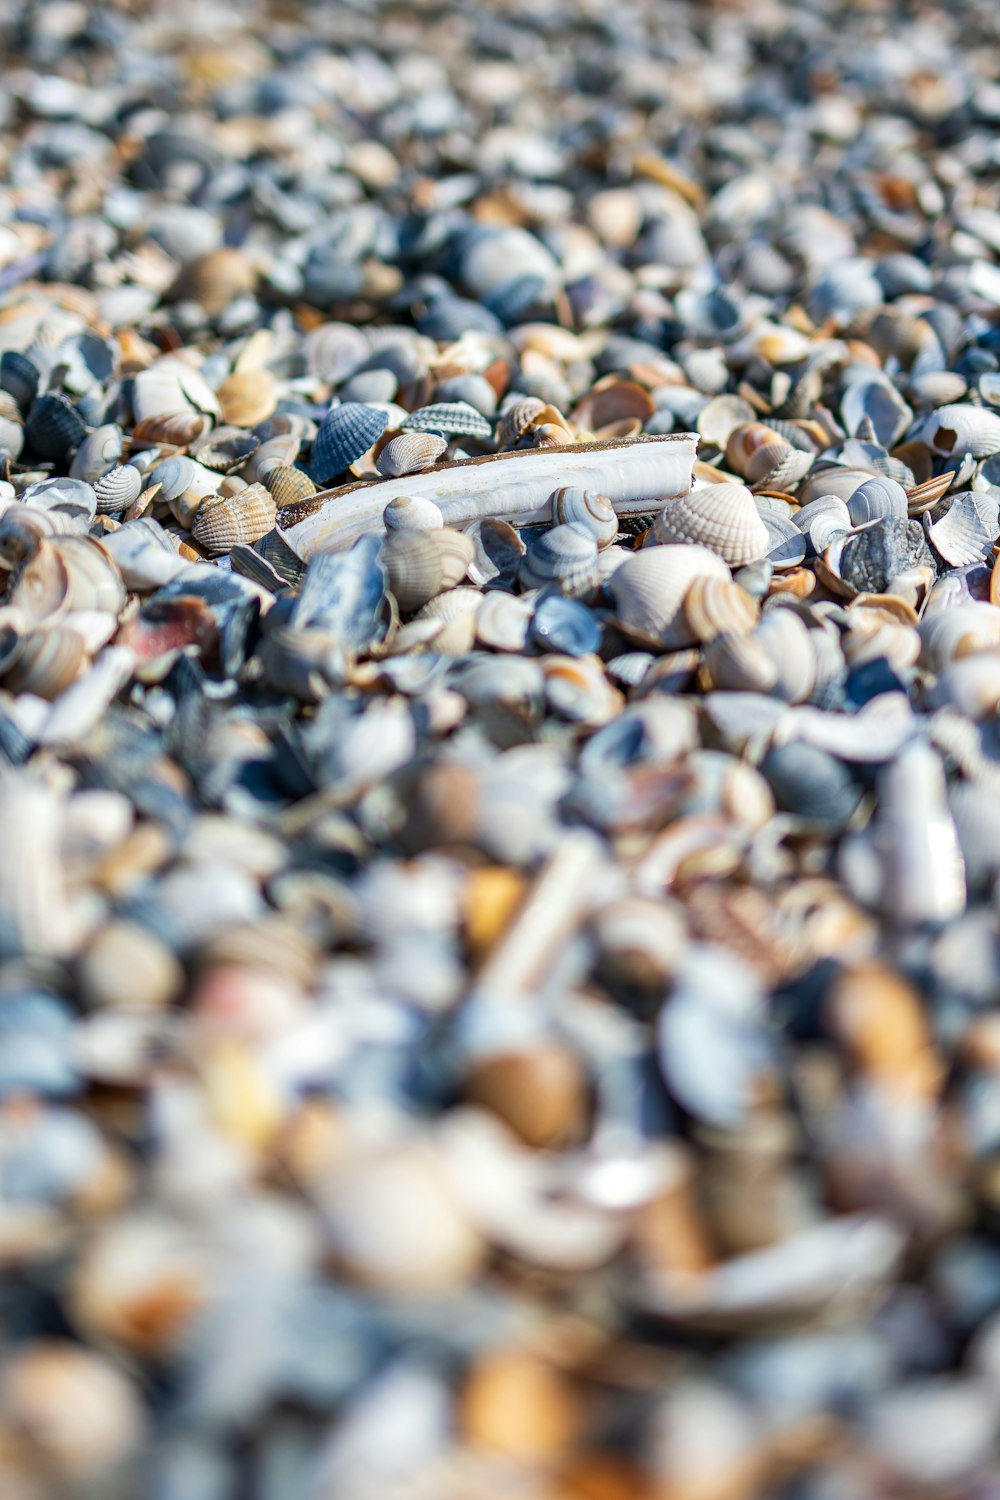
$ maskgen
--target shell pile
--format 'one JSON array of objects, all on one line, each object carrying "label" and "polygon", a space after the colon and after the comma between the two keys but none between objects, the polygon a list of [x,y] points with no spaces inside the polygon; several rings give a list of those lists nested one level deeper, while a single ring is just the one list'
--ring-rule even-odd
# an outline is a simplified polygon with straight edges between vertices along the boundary
[{"label": "shell pile", "polygon": [[1000,1492],[1000,100],[996,1],[577,2],[149,4],[9,0],[0,12],[0,1488],[6,1500],[989,1500]]}]

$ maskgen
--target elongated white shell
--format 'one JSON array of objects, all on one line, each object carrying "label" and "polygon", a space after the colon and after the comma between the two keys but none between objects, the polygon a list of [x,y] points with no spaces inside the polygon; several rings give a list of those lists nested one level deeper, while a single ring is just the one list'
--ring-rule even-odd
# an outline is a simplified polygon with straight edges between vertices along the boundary
[{"label": "elongated white shell", "polygon": [[[481,457],[445,466],[420,476],[420,492],[439,506],[446,526],[461,527],[489,515],[520,524],[542,522],[551,519],[550,495],[561,486],[573,485],[607,494],[619,514],[641,514],[689,492],[697,439],[690,433],[664,436],[646,435],[547,450],[527,450]],[[383,531],[383,513],[390,500],[413,490],[412,477],[404,477],[346,486],[322,492],[300,505],[287,507],[277,518],[289,542],[305,560],[316,552],[344,550],[363,534]]]}]

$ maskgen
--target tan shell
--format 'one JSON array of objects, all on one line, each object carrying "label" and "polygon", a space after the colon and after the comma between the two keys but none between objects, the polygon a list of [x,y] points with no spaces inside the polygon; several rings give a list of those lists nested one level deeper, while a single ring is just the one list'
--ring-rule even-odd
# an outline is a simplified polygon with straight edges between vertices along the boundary
[{"label": "tan shell", "polygon": [[417,431],[406,431],[391,439],[381,450],[376,460],[376,469],[385,477],[396,477],[429,469],[437,462],[448,447],[447,440],[436,434]]},{"label": "tan shell", "polygon": [[[755,456],[761,449],[773,451],[775,447],[783,450],[789,446],[786,439],[774,429],[759,421],[743,422],[732,428],[725,445],[724,465],[729,470],[743,477],[750,477],[749,468]],[[760,474],[766,473],[768,469],[761,469]]]},{"label": "tan shell", "polygon": [[769,533],[757,510],[752,493],[741,484],[722,484],[695,491],[681,499],[671,502],[658,513],[654,521],[654,534],[660,543],[692,543],[709,548],[732,566],[742,566],[765,556],[769,546]]},{"label": "tan shell", "polygon": [[671,647],[691,644],[692,638],[681,613],[684,598],[694,578],[705,576],[728,580],[730,576],[728,567],[715,552],[701,546],[648,546],[635,553],[617,568],[606,585],[616,602],[618,616],[624,626],[646,638]]},{"label": "tan shell", "polygon": [[625,420],[638,420],[640,426],[654,414],[655,407],[649,392],[636,383],[611,375],[597,382],[570,414],[573,426],[595,432]]},{"label": "tan shell", "polygon": [[232,247],[222,247],[205,254],[183,268],[173,290],[174,296],[197,302],[210,317],[215,317],[226,309],[237,298],[254,290],[256,274],[252,263],[243,251]]},{"label": "tan shell", "polygon": [[388,503],[383,514],[383,521],[387,532],[392,531],[426,531],[440,529],[443,525],[443,518],[440,508],[429,498],[418,496],[399,496]]},{"label": "tan shell", "polygon": [[60,625],[55,624],[46,628],[39,628],[31,632],[24,638],[17,658],[5,679],[5,685],[15,692],[26,692],[51,701],[73,682],[81,670],[86,659],[85,645],[79,633]]},{"label": "tan shell", "polygon": [[475,620],[484,596],[478,589],[470,587],[453,587],[429,601],[416,615],[416,620],[422,622],[440,622],[443,628],[433,639],[433,649],[444,654],[462,655],[471,649],[475,638]]},{"label": "tan shell", "polygon": [[276,464],[269,468],[263,478],[263,482],[279,508],[307,499],[316,493],[316,486],[305,472],[288,464]]},{"label": "tan shell", "polygon": [[52,616],[67,606],[70,585],[66,565],[52,541],[41,541],[19,573],[7,602],[22,613],[29,622],[38,623]]},{"label": "tan shell", "polygon": [[227,554],[236,543],[252,544],[272,530],[275,524],[276,510],[274,499],[262,484],[252,484],[233,497],[206,500],[199,509],[191,526],[192,536],[209,552],[216,555]]},{"label": "tan shell", "polygon": [[223,381],[217,392],[223,422],[244,428],[250,428],[267,419],[274,410],[277,400],[276,384],[274,378],[267,369],[259,367],[233,373]]},{"label": "tan shell", "polygon": [[53,543],[66,568],[68,583],[67,608],[73,611],[98,611],[117,616],[125,606],[127,594],[120,570],[98,541],[85,536],[68,536]]},{"label": "tan shell", "polygon": [[413,613],[446,589],[453,588],[462,580],[474,556],[474,544],[465,534],[448,528],[425,531],[397,531],[389,533],[383,546],[383,558],[389,574],[389,585],[403,613]]},{"label": "tan shell", "polygon": [[955,479],[955,474],[949,471],[937,476],[933,477],[907,491],[907,512],[910,517],[917,517],[930,508],[947,493]]},{"label": "tan shell", "polygon": [[768,694],[774,689],[778,679],[777,669],[765,647],[751,635],[723,632],[708,642],[704,649],[703,658],[714,689],[729,691],[741,691]]},{"label": "tan shell", "polygon": [[138,446],[165,444],[177,447],[186,447],[207,433],[212,425],[211,418],[199,412],[186,410],[146,418],[138,422],[132,433],[133,443]]},{"label": "tan shell", "polygon": [[619,527],[618,516],[609,498],[594,491],[574,486],[565,486],[555,491],[551,497],[553,523],[571,525],[593,537],[600,550],[613,544],[617,538]]},{"label": "tan shell", "polygon": [[501,448],[510,447],[517,443],[540,413],[545,409],[545,403],[538,397],[526,397],[512,405],[500,420],[497,426],[497,441]]},{"label": "tan shell", "polygon": [[743,634],[752,632],[759,618],[759,603],[734,581],[713,577],[695,578],[685,595],[682,610],[684,620],[692,638],[700,643],[709,642],[722,633]]}]

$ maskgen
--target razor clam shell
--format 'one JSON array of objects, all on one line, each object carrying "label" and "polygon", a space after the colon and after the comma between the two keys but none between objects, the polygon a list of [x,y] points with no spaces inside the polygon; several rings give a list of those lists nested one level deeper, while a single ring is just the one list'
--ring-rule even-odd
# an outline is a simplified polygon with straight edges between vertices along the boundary
[{"label": "razor clam shell", "polygon": [[[697,439],[687,433],[663,437],[642,435],[630,440],[616,439],[546,451],[526,450],[471,459],[438,468],[420,477],[421,493],[440,507],[445,525],[461,527],[487,516],[519,524],[540,523],[551,519],[551,495],[558,486],[571,484],[608,495],[619,515],[646,514],[659,503],[688,493]],[[411,489],[413,480],[403,477],[322,492],[304,505],[284,510],[277,518],[289,541],[306,560],[315,552],[346,549],[361,535],[382,531],[385,505]]]}]

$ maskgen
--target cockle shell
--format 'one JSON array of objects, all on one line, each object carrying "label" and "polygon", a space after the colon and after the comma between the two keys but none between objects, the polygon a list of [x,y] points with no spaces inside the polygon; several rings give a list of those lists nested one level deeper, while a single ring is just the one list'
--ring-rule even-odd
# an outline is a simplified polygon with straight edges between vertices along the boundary
[{"label": "cockle shell", "polygon": [[593,587],[597,579],[597,544],[593,536],[568,525],[557,525],[535,538],[522,561],[519,575],[526,588],[537,588],[553,583],[571,594],[583,592]]},{"label": "cockle shell", "polygon": [[712,576],[694,578],[684,597],[682,608],[684,622],[692,638],[699,643],[709,642],[722,633],[741,634],[751,632],[759,619],[759,603],[733,581]]},{"label": "cockle shell", "polygon": [[466,402],[436,403],[423,407],[409,413],[401,424],[404,429],[455,436],[473,437],[487,442],[493,434],[491,424],[473,407]]},{"label": "cockle shell", "polygon": [[[688,493],[696,444],[692,434],[683,433],[576,445],[556,451],[521,450],[442,465],[420,477],[420,492],[440,507],[446,525],[464,526],[488,516],[519,524],[548,521],[551,516],[550,496],[561,482],[607,494],[619,515],[648,513],[658,503]],[[323,491],[301,506],[292,507],[278,518],[291,543],[305,558],[319,550],[342,550],[363,534],[382,530],[382,516],[387,503],[412,489],[412,480],[405,477]]]},{"label": "cockle shell", "polygon": [[268,533],[275,526],[276,508],[273,498],[262,484],[253,484],[231,497],[205,500],[199,508],[191,525],[192,536],[210,553],[216,555],[226,554],[235,543],[254,543]]},{"label": "cockle shell", "polygon": [[67,887],[67,869],[61,850],[66,820],[64,799],[36,776],[23,771],[10,773],[0,780],[0,821],[6,858],[0,862],[0,924],[4,945],[26,954],[65,955],[77,948],[83,936],[78,913]]},{"label": "cockle shell", "polygon": [[332,408],[323,419],[313,441],[309,466],[312,477],[321,484],[344,471],[371,448],[387,427],[388,419],[386,412],[362,403],[350,402]]},{"label": "cockle shell", "polygon": [[291,465],[283,464],[274,464],[262,477],[262,481],[272,496],[278,509],[306,500],[316,493],[316,485],[305,472]]},{"label": "cockle shell", "polygon": [[613,505],[608,497],[576,486],[565,486],[553,492],[550,498],[553,522],[570,525],[592,537],[600,550],[610,546],[617,538],[619,527],[618,517]]},{"label": "cockle shell", "polygon": [[27,692],[50,701],[56,697],[77,677],[86,659],[86,648],[83,640],[78,633],[62,625],[54,624],[33,630],[24,637],[17,657],[4,680],[6,686],[15,692]]},{"label": "cockle shell", "polygon": [[387,533],[394,531],[425,531],[439,529],[444,525],[440,508],[432,501],[422,496],[398,496],[387,504],[383,516],[384,525]]},{"label": "cockle shell", "polygon": [[382,558],[388,572],[389,586],[403,613],[413,613],[443,591],[457,585],[464,576],[474,555],[473,543],[464,534],[445,527],[424,532],[403,530],[390,533],[383,544]]},{"label": "cockle shell", "polygon": [[693,639],[681,613],[684,598],[693,580],[703,576],[729,580],[729,568],[715,552],[697,545],[643,547],[616,570],[606,586],[615,600],[619,621],[645,638],[668,647],[677,647],[691,644]]},{"label": "cockle shell", "polygon": [[977,459],[1000,452],[1000,415],[984,407],[961,403],[940,407],[925,420],[920,429],[921,439],[936,453],[945,455],[970,453]]},{"label": "cockle shell", "polygon": [[93,482],[93,486],[96,499],[96,509],[99,514],[119,514],[136,500],[142,488],[142,476],[136,468],[129,464],[115,466]]},{"label": "cockle shell", "polygon": [[81,443],[87,434],[87,425],[76,408],[60,393],[48,393],[40,396],[33,402],[25,422],[24,435],[31,449],[40,459],[61,462]]},{"label": "cockle shell", "polygon": [[394,477],[423,471],[432,467],[446,450],[448,441],[434,433],[415,431],[401,433],[386,444],[376,459],[376,468],[384,477]]},{"label": "cockle shell", "polygon": [[659,512],[654,521],[654,534],[660,543],[692,543],[709,548],[732,566],[741,566],[761,558],[768,550],[768,531],[758,512],[753,496],[744,486],[735,484],[708,485],[668,504]]},{"label": "cockle shell", "polygon": [[852,526],[859,526],[868,522],[894,516],[905,518],[907,514],[907,494],[902,486],[889,478],[873,477],[866,480],[856,488],[847,500],[847,508]]}]

